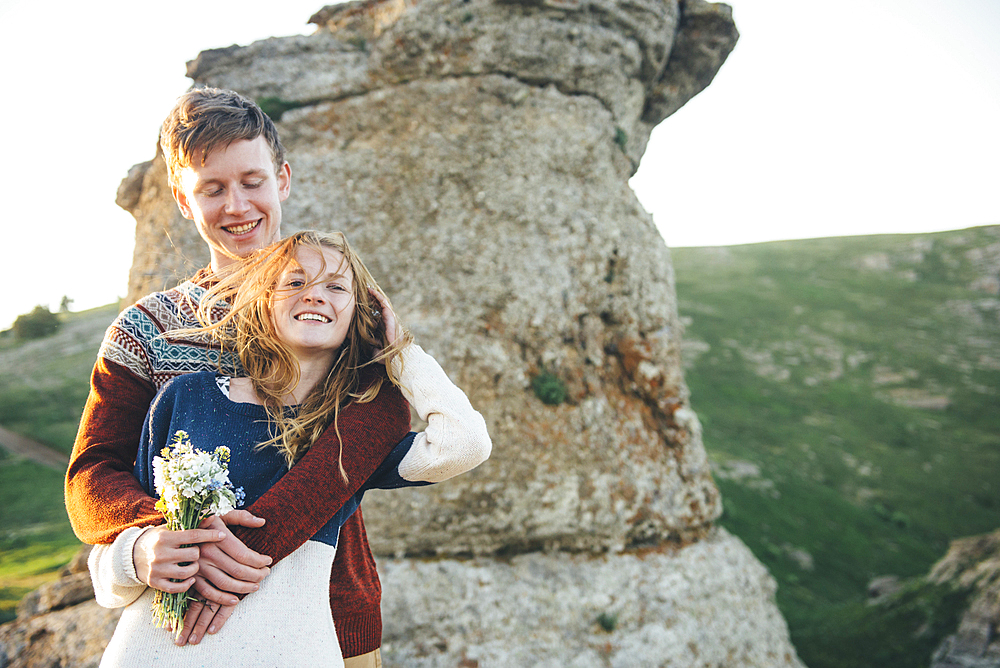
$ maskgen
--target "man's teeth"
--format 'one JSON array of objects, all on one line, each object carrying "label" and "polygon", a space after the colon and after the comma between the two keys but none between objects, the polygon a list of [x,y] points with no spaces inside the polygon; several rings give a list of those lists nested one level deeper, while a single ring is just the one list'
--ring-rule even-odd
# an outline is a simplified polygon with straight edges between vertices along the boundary
[{"label": "man's teeth", "polygon": [[225,228],[227,232],[238,235],[243,234],[250,231],[256,227],[259,223],[259,221],[253,221],[251,222],[235,226]]},{"label": "man's teeth", "polygon": [[331,321],[329,319],[319,314],[311,313],[306,313],[296,316],[296,320],[314,320],[323,323],[328,323]]}]

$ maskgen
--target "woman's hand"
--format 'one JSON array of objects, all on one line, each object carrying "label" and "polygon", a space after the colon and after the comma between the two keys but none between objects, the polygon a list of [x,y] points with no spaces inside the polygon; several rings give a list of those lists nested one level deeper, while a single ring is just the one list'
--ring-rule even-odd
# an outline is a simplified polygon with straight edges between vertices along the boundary
[{"label": "woman's hand", "polygon": [[172,531],[161,525],[147,530],[137,539],[133,549],[133,561],[138,579],[155,589],[170,593],[180,593],[190,588],[195,582],[195,575],[199,569],[198,561],[200,555],[199,544],[219,542],[225,538],[225,533],[216,529],[195,529],[183,531]]},{"label": "woman's hand", "polygon": [[387,344],[392,345],[403,334],[403,330],[394,313],[387,297],[383,294],[375,290],[370,290],[370,294],[378,304],[381,312],[381,318],[384,324]]}]

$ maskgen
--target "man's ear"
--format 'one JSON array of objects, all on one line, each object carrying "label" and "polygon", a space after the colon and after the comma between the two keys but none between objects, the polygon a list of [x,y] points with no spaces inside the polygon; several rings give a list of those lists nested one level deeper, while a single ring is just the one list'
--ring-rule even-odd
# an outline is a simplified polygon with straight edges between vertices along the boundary
[{"label": "man's ear", "polygon": [[171,185],[171,191],[174,198],[183,217],[189,220],[194,220],[193,212],[187,198],[182,189],[175,185]]},{"label": "man's ear", "polygon": [[286,200],[290,193],[291,169],[290,165],[286,160],[278,170],[276,176],[279,200],[282,202]]}]

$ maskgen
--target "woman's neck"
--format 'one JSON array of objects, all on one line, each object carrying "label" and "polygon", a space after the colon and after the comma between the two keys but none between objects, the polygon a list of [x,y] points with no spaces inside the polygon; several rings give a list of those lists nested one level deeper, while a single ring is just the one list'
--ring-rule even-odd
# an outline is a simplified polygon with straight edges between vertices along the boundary
[{"label": "woman's neck", "polygon": [[298,385],[289,393],[283,396],[282,400],[285,405],[296,405],[300,403],[306,398],[316,385],[324,380],[331,370],[331,362],[328,358],[321,360],[299,360],[300,373]]},{"label": "woman's neck", "polygon": [[[330,359],[316,360],[308,360],[299,360],[300,371],[299,382],[290,392],[282,396],[282,404],[291,406],[300,404],[309,394],[317,384],[322,382],[329,373],[332,365]],[[232,378],[230,384],[230,399],[235,402],[263,405],[263,402],[255,390],[251,378]]]}]

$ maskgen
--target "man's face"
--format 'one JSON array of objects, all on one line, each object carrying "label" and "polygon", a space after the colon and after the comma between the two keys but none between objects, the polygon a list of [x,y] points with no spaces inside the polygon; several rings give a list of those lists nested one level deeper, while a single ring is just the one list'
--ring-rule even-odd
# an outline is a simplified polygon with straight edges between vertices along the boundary
[{"label": "man's face", "polygon": [[252,140],[237,140],[225,147],[214,149],[203,162],[201,150],[196,152],[191,165],[184,168],[178,176],[179,184],[171,188],[183,216],[194,221],[200,234],[210,247],[212,269],[217,271],[235,261],[230,254],[243,258],[255,250],[266,246],[280,238],[281,204],[288,196],[290,188],[290,167],[286,161],[276,172],[270,149],[264,137],[260,136]]}]

